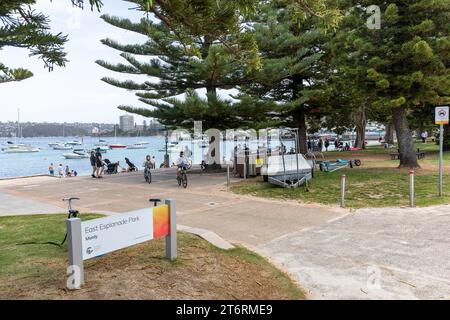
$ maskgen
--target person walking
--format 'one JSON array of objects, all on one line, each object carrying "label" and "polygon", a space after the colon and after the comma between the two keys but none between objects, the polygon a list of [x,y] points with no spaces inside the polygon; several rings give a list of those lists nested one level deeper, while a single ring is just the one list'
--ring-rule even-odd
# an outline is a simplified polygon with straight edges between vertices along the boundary
[{"label": "person walking", "polygon": [[63,166],[64,165],[60,164],[58,166],[58,172],[59,178],[63,178],[64,176]]},{"label": "person walking", "polygon": [[421,133],[422,142],[425,144],[428,138],[428,133],[429,132],[425,131]]},{"label": "person walking", "polygon": [[328,149],[330,145],[330,142],[328,138],[326,138],[325,142],[325,146],[327,153],[328,151]]},{"label": "person walking", "polygon": [[92,178],[96,178],[96,171],[97,169],[96,162],[97,164],[95,152],[96,151],[92,150],[90,156],[90,163],[92,168],[92,172],[91,176]]},{"label": "person walking", "polygon": [[52,176],[54,176],[54,172],[55,174],[54,170],[54,166],[52,162],[49,167],[49,174]]},{"label": "person walking", "polygon": [[97,166],[96,173],[96,177],[99,178],[103,178],[102,176],[104,168],[103,160],[102,155],[100,149],[101,148],[97,148],[97,150],[95,154],[96,162],[96,168]]},{"label": "person walking", "polygon": [[311,139],[308,139],[307,146],[308,152],[311,152],[312,150],[312,144]]},{"label": "person walking", "polygon": [[319,138],[318,145],[318,151],[321,152],[322,152],[323,146],[323,142],[322,138]]}]

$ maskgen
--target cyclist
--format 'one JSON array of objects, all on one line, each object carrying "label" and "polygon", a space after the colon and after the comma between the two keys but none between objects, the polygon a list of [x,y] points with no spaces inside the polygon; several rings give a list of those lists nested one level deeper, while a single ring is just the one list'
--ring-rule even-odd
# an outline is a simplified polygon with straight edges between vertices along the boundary
[{"label": "cyclist", "polygon": [[177,179],[179,178],[180,170],[181,169],[183,168],[186,169],[188,165],[188,160],[186,156],[185,156],[183,151],[180,152],[180,157],[178,159],[176,163],[177,167]]},{"label": "cyclist", "polygon": [[146,170],[149,170],[153,168],[153,165],[151,160],[151,156],[147,154],[146,159],[143,164],[144,169],[144,173],[147,178],[147,173],[148,171]]}]

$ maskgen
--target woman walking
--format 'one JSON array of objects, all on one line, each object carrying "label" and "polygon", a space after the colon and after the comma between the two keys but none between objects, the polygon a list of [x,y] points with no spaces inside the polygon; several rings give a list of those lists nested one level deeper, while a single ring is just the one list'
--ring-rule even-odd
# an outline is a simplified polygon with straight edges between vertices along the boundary
[{"label": "woman walking", "polygon": [[96,158],[94,150],[92,150],[90,156],[90,161],[92,168],[92,175],[91,173],[92,178],[96,178],[96,175],[95,175],[97,168],[96,163],[96,161],[97,163]]}]

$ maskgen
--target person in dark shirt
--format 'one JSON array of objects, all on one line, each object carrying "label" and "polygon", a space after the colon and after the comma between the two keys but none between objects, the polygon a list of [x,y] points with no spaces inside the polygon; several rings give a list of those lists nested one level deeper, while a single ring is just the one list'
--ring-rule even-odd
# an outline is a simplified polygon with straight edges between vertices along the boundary
[{"label": "person in dark shirt", "polygon": [[97,177],[98,178],[103,178],[102,176],[104,168],[102,156],[100,149],[101,148],[97,148],[97,150],[95,154],[96,162],[97,171],[96,169]]},{"label": "person in dark shirt", "polygon": [[96,178],[96,172],[97,168],[96,164],[97,162],[95,152],[96,151],[92,150],[90,156],[90,161],[92,168],[92,175],[91,173],[92,178]]}]

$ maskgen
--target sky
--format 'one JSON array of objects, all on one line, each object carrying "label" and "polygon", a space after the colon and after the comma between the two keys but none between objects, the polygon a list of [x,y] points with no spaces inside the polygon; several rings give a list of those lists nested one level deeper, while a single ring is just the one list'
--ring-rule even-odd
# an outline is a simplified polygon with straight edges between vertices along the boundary
[{"label": "sky", "polygon": [[[118,105],[132,105],[138,107],[147,106],[139,101],[132,92],[109,85],[99,80],[105,76],[111,76],[121,80],[130,79],[139,80],[143,76],[124,75],[113,72],[99,66],[94,62],[99,59],[115,63],[120,62],[126,62],[119,56],[120,52],[100,44],[100,39],[111,38],[124,43],[142,43],[146,41],[145,37],[109,25],[98,17],[104,13],[129,18],[136,21],[142,17],[142,13],[130,9],[134,4],[118,0],[105,0],[101,13],[91,11],[89,5],[85,6],[84,10],[72,7],[70,0],[37,0],[36,10],[41,11],[51,19],[52,32],[61,32],[69,36],[69,41],[65,46],[69,61],[65,67],[61,68],[55,67],[54,72],[49,72],[44,66],[43,62],[34,57],[29,57],[26,49],[11,48],[7,47],[0,51],[0,61],[9,67],[24,67],[34,72],[34,77],[20,82],[13,82],[0,85],[0,121],[16,121],[18,108],[20,108],[20,122],[86,122],[119,123],[119,118],[124,112],[117,109]],[[135,120],[139,125],[144,118],[135,115]]]}]

